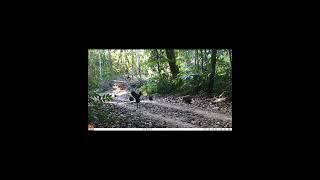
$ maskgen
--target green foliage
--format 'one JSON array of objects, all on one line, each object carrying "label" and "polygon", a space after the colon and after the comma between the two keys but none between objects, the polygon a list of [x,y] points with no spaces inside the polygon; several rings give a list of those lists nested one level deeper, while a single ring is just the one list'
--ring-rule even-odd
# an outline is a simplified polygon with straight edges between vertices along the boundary
[{"label": "green foliage", "polygon": [[215,92],[214,90],[214,95],[219,95],[223,93],[224,92],[225,92],[224,95],[230,97],[232,94],[232,85],[231,81],[228,76],[224,75],[216,75],[215,79],[214,88]]},{"label": "green foliage", "polygon": [[[185,94],[196,94],[200,92],[200,91],[207,92],[209,83],[210,76],[213,75],[210,71],[211,50],[198,50],[198,54],[196,54],[196,50],[175,50],[176,60],[176,64],[179,68],[179,73],[177,78],[173,79],[169,77],[170,73],[167,61],[168,60],[164,53],[164,50],[157,50],[158,54],[158,59],[156,56],[156,50],[146,50],[149,56],[148,61],[144,65],[153,72],[154,72],[141,89],[148,94],[158,93],[165,94],[175,92]],[[217,59],[214,84],[214,95],[218,95],[226,90],[225,95],[229,95],[232,93],[231,84],[231,72],[230,59],[227,50],[221,49],[217,51]],[[160,63],[161,74],[159,74],[158,69],[158,63]]]},{"label": "green foliage", "polygon": [[188,72],[190,73],[183,72],[185,73],[181,73],[179,78],[178,79],[180,83],[178,85],[178,91],[183,92],[185,92],[185,94],[193,94],[198,93],[202,88],[203,90],[206,83],[206,73],[200,74],[196,72]]},{"label": "green foliage", "polygon": [[[202,91],[207,93],[210,80],[208,76],[212,75],[211,58],[211,49],[174,49],[175,55],[176,65],[179,69],[179,73],[176,78],[172,77],[165,49],[147,49],[143,50],[139,50],[142,80],[143,86],[139,89],[148,94],[161,93],[159,94],[174,93],[196,94]],[[129,76],[134,78],[129,81],[133,83],[139,78],[137,54],[132,54],[132,49],[126,49],[122,50],[118,49],[106,50],[89,50],[88,55],[88,71],[91,84],[89,84],[89,89],[103,89],[104,82],[108,82],[108,80],[116,79],[116,77],[125,77]],[[218,49],[216,67],[214,74],[213,89],[212,91],[214,95],[218,95],[225,91],[225,95],[232,95],[231,69],[229,53],[227,49]],[[132,58],[134,59],[133,70],[132,69]],[[100,75],[100,66],[101,68],[101,78]]]},{"label": "green foliage", "polygon": [[108,112],[108,108],[107,110],[103,105],[106,101],[110,101],[112,99],[110,94],[100,95],[98,94],[96,88],[97,90],[98,85],[97,81],[93,78],[89,76],[88,79],[89,79],[88,84],[88,117],[89,121],[93,121],[95,118],[93,117],[98,117],[96,118],[101,119],[105,118]]},{"label": "green foliage", "polygon": [[112,99],[112,98],[110,94],[106,94],[102,95],[99,94],[95,91],[89,91],[88,94],[88,101],[89,105],[100,105],[106,102],[107,101],[113,100]]},{"label": "green foliage", "polygon": [[172,93],[175,89],[175,81],[169,79],[167,74],[166,76],[164,73],[159,76],[157,75],[148,79],[148,81],[139,89],[141,90],[147,94],[155,94],[153,93],[165,94]]},{"label": "green foliage", "polygon": [[230,58],[226,50],[222,50],[218,51],[218,59],[216,67],[215,79],[214,86],[214,93],[215,95],[219,95],[224,92],[224,95],[228,97],[231,97],[232,95],[232,84],[231,69]]}]

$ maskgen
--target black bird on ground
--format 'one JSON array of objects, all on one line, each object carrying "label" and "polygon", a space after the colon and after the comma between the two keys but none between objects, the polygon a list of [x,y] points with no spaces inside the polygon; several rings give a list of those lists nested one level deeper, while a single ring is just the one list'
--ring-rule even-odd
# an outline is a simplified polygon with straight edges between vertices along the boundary
[{"label": "black bird on ground", "polygon": [[141,90],[138,95],[136,92],[132,91],[131,90],[131,94],[135,99],[137,104],[137,108],[138,108],[138,104],[140,101],[140,97],[142,94]]},{"label": "black bird on ground", "polygon": [[187,95],[188,96],[183,96],[182,98],[185,103],[191,104],[192,98],[191,96]]},{"label": "black bird on ground", "polygon": [[153,100],[153,96],[149,96],[149,100],[152,101]]}]

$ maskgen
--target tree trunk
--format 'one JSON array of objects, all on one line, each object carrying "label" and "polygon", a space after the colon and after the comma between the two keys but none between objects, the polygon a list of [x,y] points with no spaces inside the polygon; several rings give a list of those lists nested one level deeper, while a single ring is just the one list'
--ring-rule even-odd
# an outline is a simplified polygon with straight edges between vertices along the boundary
[{"label": "tree trunk", "polygon": [[195,53],[195,68],[197,64],[198,54],[198,50],[196,48]]},{"label": "tree trunk", "polygon": [[156,56],[157,62],[158,72],[160,78],[161,76],[160,63],[160,61],[158,51],[156,48],[154,51]]},{"label": "tree trunk", "polygon": [[166,54],[167,56],[170,69],[170,70],[172,74],[173,79],[177,78],[177,74],[179,73],[179,69],[177,65],[176,64],[175,54],[174,49],[166,49]]},{"label": "tree trunk", "polygon": [[[113,77],[113,69],[112,65],[113,67],[112,62],[111,50],[109,50],[109,61],[110,73],[110,77],[108,78],[112,79]],[[106,57],[106,56],[105,55],[105,57]]]},{"label": "tree trunk", "polygon": [[131,78],[133,81],[134,67],[134,54],[132,49],[132,60],[131,73],[132,78]]},{"label": "tree trunk", "polygon": [[211,95],[213,91],[214,82],[215,74],[216,65],[217,57],[216,58],[217,54],[217,50],[216,49],[212,49],[211,52],[211,65],[210,72],[211,70],[209,77],[209,82],[208,93]]},{"label": "tree trunk", "polygon": [[98,51],[99,57],[99,62],[100,76],[100,80],[102,80],[102,66],[101,55],[100,51]]},{"label": "tree trunk", "polygon": [[[201,62],[203,62],[204,54],[203,55],[203,50],[200,50],[201,58]],[[200,72],[200,61],[198,61],[198,69]]]},{"label": "tree trunk", "polygon": [[207,60],[207,57],[206,50],[204,50],[204,59],[202,59],[201,64],[201,72],[205,71],[204,70],[204,65],[203,67],[204,63],[204,60]]},{"label": "tree trunk", "polygon": [[126,51],[125,55],[126,53],[126,61],[127,59],[126,64],[127,74],[130,75],[130,62],[129,55],[129,51]]},{"label": "tree trunk", "polygon": [[119,58],[118,63],[118,65],[122,64],[122,50],[120,50]]},{"label": "tree trunk", "polygon": [[232,77],[232,52],[230,48],[228,51],[229,53],[230,61],[231,69],[230,67],[231,73],[230,71],[231,75],[231,79]]},{"label": "tree trunk", "polygon": [[138,68],[140,80],[141,80],[141,72],[140,59],[139,52],[137,49],[136,52],[138,60]]}]

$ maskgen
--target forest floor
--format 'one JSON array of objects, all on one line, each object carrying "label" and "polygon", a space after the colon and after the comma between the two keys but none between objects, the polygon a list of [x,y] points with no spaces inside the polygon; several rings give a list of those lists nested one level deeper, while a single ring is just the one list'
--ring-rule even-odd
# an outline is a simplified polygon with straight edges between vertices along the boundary
[{"label": "forest floor", "polygon": [[[112,89],[103,93],[107,93],[112,94],[113,100],[105,103],[106,108],[110,110],[106,119],[96,121],[94,124],[96,128],[232,128],[232,102],[228,101],[216,102],[217,98],[212,98],[197,96],[193,96],[191,104],[187,104],[182,101],[182,97],[170,96],[154,96],[152,102],[145,96],[141,95],[141,101],[137,109],[137,102],[129,100],[130,94],[128,84],[124,81],[113,81],[113,85]],[[115,93],[117,97],[113,97]]]}]

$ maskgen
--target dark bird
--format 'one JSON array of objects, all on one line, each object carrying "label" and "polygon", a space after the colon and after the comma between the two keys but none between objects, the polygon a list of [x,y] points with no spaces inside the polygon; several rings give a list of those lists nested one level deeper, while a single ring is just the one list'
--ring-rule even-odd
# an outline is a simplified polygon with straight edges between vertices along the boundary
[{"label": "dark bird", "polygon": [[131,101],[135,100],[134,99],[134,98],[130,96],[129,99]]},{"label": "dark bird", "polygon": [[153,100],[153,96],[149,96],[149,100],[152,101]]},{"label": "dark bird", "polygon": [[142,94],[141,90],[138,95],[136,92],[132,91],[131,90],[131,94],[135,99],[137,104],[137,108],[138,108],[138,104],[140,101],[140,97]]},{"label": "dark bird", "polygon": [[191,104],[192,99],[191,96],[187,95],[188,96],[183,96],[182,98],[185,103]]}]

